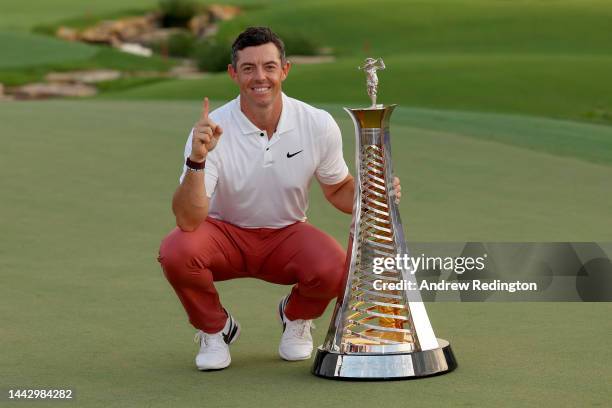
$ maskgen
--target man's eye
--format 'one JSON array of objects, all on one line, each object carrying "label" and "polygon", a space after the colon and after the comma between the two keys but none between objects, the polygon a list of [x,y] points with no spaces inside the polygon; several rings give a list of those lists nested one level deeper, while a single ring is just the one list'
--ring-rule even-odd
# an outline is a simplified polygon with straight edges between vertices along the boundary
[{"label": "man's eye", "polygon": [[244,69],[243,67],[243,72],[248,73],[249,73],[253,70],[252,69],[251,67],[245,67]]}]

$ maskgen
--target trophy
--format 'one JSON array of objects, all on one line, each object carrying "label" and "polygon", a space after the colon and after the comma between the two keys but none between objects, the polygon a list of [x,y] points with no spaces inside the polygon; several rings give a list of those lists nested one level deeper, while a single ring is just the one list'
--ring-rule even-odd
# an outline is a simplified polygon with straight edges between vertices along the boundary
[{"label": "trophy", "polygon": [[378,84],[377,70],[386,68],[382,59],[367,58],[361,68],[367,74],[367,91],[371,101],[371,107],[360,109],[343,108],[351,117],[355,126],[356,144],[356,187],[353,210],[353,219],[348,247],[343,296],[339,296],[324,344],[318,348],[312,372],[317,376],[335,379],[374,380],[419,378],[449,372],[456,368],[457,364],[449,343],[435,336],[419,291],[412,264],[403,267],[387,264],[375,270],[375,258],[396,259],[409,255],[392,184],[392,169],[390,143],[389,120],[396,105],[385,106],[376,103]]}]

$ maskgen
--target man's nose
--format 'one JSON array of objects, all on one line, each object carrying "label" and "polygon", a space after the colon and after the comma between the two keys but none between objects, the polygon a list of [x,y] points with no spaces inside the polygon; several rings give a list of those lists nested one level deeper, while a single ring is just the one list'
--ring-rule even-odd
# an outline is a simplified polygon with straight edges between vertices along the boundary
[{"label": "man's nose", "polygon": [[265,80],[265,72],[263,68],[264,67],[257,67],[255,73],[255,79],[258,80]]}]

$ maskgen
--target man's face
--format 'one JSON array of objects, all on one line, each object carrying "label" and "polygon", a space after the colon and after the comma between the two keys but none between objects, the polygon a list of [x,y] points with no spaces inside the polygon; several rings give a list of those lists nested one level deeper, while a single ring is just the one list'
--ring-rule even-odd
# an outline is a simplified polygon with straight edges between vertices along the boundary
[{"label": "man's face", "polygon": [[281,90],[281,85],[287,76],[291,65],[287,61],[283,67],[279,51],[272,42],[257,46],[247,47],[237,52],[237,66],[235,70],[231,63],[228,67],[228,72],[231,77],[239,86],[242,101],[252,108],[265,108],[271,106],[280,98]]}]

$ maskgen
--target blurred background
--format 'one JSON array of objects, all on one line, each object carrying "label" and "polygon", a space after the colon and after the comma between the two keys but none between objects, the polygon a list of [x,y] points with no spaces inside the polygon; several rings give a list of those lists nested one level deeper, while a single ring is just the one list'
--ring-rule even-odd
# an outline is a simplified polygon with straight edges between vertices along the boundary
[{"label": "blurred background", "polygon": [[[417,241],[612,241],[612,3],[604,0],[370,0],[234,1],[230,3],[178,0],[0,0],[0,171],[2,176],[0,268],[1,354],[0,386],[74,386],[80,406],[141,406],[194,405],[209,401],[215,405],[334,405],[359,402],[396,403],[410,395],[425,406],[536,405],[542,397],[560,406],[612,405],[604,379],[610,377],[611,354],[600,340],[612,330],[609,304],[429,304],[428,309],[436,334],[452,341],[461,368],[454,374],[425,381],[377,384],[378,394],[358,384],[330,383],[309,375],[309,362],[285,365],[275,355],[280,330],[273,318],[276,302],[287,289],[248,280],[220,283],[223,302],[244,325],[244,338],[232,348],[233,368],[210,375],[196,372],[191,362],[195,351],[189,344],[192,329],[155,259],[160,240],[175,225],[169,204],[182,168],[184,143],[207,95],[217,107],[235,97],[238,91],[225,72],[232,40],[248,25],[268,25],[284,39],[293,67],[283,89],[289,95],[332,112],[342,129],[345,155],[352,170],[354,153],[353,126],[341,107],[366,107],[365,76],[357,67],[365,57],[383,57],[388,68],[379,72],[379,103],[400,105],[390,117],[394,163],[403,188],[401,211],[407,239]],[[345,245],[351,218],[330,207],[314,182],[308,219]],[[321,343],[329,318],[322,316],[314,343]]]}]

